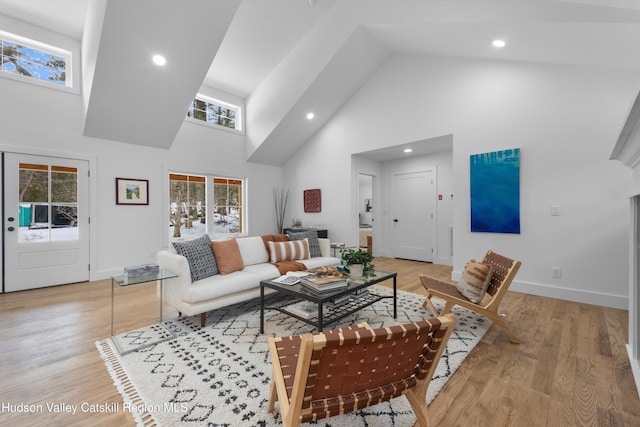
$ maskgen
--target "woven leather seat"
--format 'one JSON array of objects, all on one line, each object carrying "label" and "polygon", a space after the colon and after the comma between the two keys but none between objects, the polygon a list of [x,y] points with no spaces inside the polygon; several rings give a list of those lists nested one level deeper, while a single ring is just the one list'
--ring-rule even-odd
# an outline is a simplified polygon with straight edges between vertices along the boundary
[{"label": "woven leather seat", "polygon": [[[521,261],[516,261],[488,250],[482,262],[492,265],[492,277],[485,296],[479,303],[473,303],[458,291],[457,287],[420,273],[420,280],[427,293],[423,307],[428,306],[434,316],[448,314],[453,306],[459,305],[476,312],[492,320],[494,324],[502,329],[513,344],[520,342],[498,312],[499,306],[521,265]],[[432,296],[445,300],[445,306],[439,313],[431,301]]]},{"label": "woven leather seat", "polygon": [[405,395],[409,401],[417,417],[417,425],[430,426],[426,402],[426,392],[430,381],[457,319],[452,315],[437,318],[427,319],[419,322],[393,326],[386,328],[372,329],[366,324],[320,333],[269,339],[273,370],[268,411],[272,413],[278,400],[283,424],[289,426],[346,413]]}]

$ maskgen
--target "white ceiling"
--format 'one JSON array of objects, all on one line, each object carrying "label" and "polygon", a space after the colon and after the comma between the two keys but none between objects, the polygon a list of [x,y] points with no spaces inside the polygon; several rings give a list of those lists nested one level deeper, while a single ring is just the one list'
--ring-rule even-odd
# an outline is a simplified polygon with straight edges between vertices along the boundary
[{"label": "white ceiling", "polygon": [[[164,141],[139,141],[150,123],[140,125],[123,120],[128,111],[100,126],[100,120],[89,120],[85,135],[169,147],[186,111],[184,102],[194,96],[201,84],[205,84],[246,100],[247,119],[248,160],[271,164],[285,161],[294,152],[335,113],[373,72],[394,52],[583,66],[640,72],[640,1],[632,0],[325,0],[242,0],[214,2],[210,0],[135,0],[0,0],[0,13],[80,40],[88,38],[95,25],[88,26],[86,16],[90,8],[106,9],[102,32],[96,35],[101,41],[95,60],[97,65],[108,63],[118,49],[107,44],[135,40],[134,46],[157,46],[158,40],[176,39],[182,42],[168,48],[169,62],[173,53],[194,64],[194,70],[176,69],[165,70],[167,80],[150,79],[145,61],[129,61],[128,70],[132,86],[141,88],[115,97],[106,95],[115,81],[97,70],[93,78],[95,93],[85,94],[88,113],[113,111],[159,91],[170,81],[175,94],[155,101],[160,104],[176,101],[177,107],[168,107],[161,113],[167,116],[155,122],[168,123],[160,132],[167,135]],[[312,126],[297,117],[311,108],[322,112]],[[498,51],[489,44],[495,38],[504,38],[507,48]],[[217,29],[208,32],[198,30],[207,21]],[[365,52],[355,62],[352,53],[356,47]],[[336,75],[348,82],[336,89]],[[224,9],[223,18],[218,17],[217,9]],[[190,48],[185,56],[185,44]],[[268,155],[277,150],[278,156]]]}]

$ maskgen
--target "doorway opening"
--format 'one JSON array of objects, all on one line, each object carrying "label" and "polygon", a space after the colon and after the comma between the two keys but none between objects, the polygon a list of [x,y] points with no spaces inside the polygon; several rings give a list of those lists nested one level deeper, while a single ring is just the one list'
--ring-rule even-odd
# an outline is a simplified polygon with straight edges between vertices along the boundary
[{"label": "doorway opening", "polygon": [[358,177],[359,190],[358,191],[358,206],[359,228],[359,247],[368,250],[369,252],[373,252],[373,241],[374,203],[374,176],[360,173]]}]

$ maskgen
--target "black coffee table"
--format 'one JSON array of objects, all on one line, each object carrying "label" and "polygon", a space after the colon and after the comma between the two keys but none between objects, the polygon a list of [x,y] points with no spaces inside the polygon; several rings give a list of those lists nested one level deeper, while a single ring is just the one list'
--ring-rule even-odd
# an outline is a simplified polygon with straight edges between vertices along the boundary
[{"label": "black coffee table", "polygon": [[[316,292],[301,284],[288,285],[266,280],[260,282],[260,333],[264,333],[264,315],[265,309],[273,309],[314,326],[321,332],[325,325],[335,322],[383,299],[393,298],[393,317],[397,318],[397,272],[374,270],[369,277],[356,280],[348,279],[348,287],[328,292]],[[336,299],[393,278],[393,295],[380,295],[370,292],[365,295],[352,298],[349,302],[343,305],[333,307],[331,303]],[[286,307],[298,301],[309,301],[317,304],[317,316],[306,318],[286,310]],[[270,288],[281,294],[292,297],[294,301],[289,300],[283,304],[265,307],[265,288]]]}]

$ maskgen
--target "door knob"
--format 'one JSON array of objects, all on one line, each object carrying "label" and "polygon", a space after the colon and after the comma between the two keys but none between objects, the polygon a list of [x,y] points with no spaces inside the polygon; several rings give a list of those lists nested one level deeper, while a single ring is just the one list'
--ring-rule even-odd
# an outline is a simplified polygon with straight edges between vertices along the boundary
[{"label": "door knob", "polygon": [[394,219],[393,222],[397,223],[398,221],[398,219]]}]

